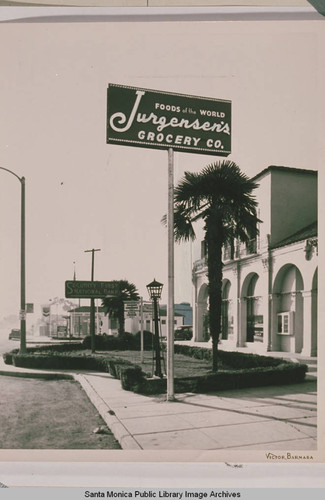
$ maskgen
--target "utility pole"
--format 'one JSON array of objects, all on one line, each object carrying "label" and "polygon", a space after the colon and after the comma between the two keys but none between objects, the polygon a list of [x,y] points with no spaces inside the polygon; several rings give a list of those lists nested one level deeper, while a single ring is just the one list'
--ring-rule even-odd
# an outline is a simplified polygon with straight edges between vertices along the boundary
[{"label": "utility pole", "polygon": [[[93,354],[95,351],[95,299],[91,297],[90,302],[90,326],[91,346],[91,350]],[[91,250],[86,250],[85,253],[90,252],[92,253],[91,276],[91,281],[94,281],[94,254],[96,251],[100,251],[102,249],[89,249]]]}]

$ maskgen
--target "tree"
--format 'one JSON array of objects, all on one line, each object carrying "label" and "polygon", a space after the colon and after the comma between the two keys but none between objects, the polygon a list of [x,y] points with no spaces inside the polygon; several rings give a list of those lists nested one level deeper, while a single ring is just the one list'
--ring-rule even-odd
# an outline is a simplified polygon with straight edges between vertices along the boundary
[{"label": "tree", "polygon": [[258,219],[256,213],[257,202],[251,192],[258,186],[243,173],[235,163],[226,159],[207,166],[199,173],[185,172],[184,177],[175,188],[174,197],[174,235],[177,242],[196,238],[193,223],[203,219],[207,252],[209,309],[209,322],[212,341],[212,370],[217,372],[218,364],[218,344],[221,327],[222,281],[222,247],[226,244],[232,245],[235,237],[244,243],[257,236],[257,225]]},{"label": "tree", "polygon": [[119,284],[119,294],[114,297],[107,297],[102,300],[102,304],[105,310],[105,315],[109,314],[110,318],[117,319],[119,324],[119,335],[123,335],[125,331],[124,303],[124,301],[136,301],[140,298],[137,290],[134,284],[130,283],[126,280],[117,280],[113,282]]}]

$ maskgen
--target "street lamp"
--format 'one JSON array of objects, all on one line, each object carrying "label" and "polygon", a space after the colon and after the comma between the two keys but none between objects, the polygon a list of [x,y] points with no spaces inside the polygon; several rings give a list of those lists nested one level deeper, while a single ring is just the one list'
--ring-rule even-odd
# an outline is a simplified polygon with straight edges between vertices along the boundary
[{"label": "street lamp", "polygon": [[150,297],[153,302],[154,308],[154,315],[155,333],[154,337],[155,359],[156,363],[155,364],[155,375],[162,378],[163,376],[161,369],[160,341],[159,338],[159,328],[158,323],[159,319],[158,310],[158,302],[161,296],[163,285],[155,280],[146,286]]},{"label": "street lamp", "polygon": [[20,257],[21,268],[20,279],[21,277],[20,290],[20,353],[23,354],[26,352],[26,325],[25,292],[25,177],[20,177],[12,171],[4,167],[0,167],[0,169],[8,172],[16,177],[20,181],[21,187],[21,259]]},{"label": "street lamp", "polygon": [[51,311],[52,299],[49,299],[49,335],[51,338]]},{"label": "street lamp", "polygon": [[[94,353],[95,351],[95,299],[91,297],[90,302],[90,325],[91,347],[91,352]],[[94,253],[98,251],[101,251],[101,249],[94,249],[86,250],[83,252],[91,252],[92,254],[91,276],[91,281],[94,281]]]}]

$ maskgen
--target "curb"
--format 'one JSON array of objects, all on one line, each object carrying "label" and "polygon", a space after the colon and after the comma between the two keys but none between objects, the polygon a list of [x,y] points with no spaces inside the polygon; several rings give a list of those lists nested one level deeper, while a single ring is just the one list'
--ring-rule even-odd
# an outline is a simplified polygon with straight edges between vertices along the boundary
[{"label": "curb", "polygon": [[99,395],[93,388],[91,384],[84,375],[79,374],[75,374],[74,379],[79,382],[92,404],[97,410],[123,449],[134,450],[142,450],[142,447],[138,443],[133,436],[115,414],[115,413]]},{"label": "curb", "polygon": [[12,371],[0,370],[0,376],[7,376],[25,378],[36,378],[50,380],[54,380],[65,379],[70,380],[74,379],[74,376],[70,374],[51,373],[39,372],[41,373],[35,372],[18,372]]}]

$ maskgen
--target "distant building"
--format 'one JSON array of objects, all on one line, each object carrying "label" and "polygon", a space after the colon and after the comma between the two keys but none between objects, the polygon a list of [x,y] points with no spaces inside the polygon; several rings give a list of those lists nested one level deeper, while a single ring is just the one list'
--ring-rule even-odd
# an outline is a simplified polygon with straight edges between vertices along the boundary
[{"label": "distant building", "polygon": [[[176,304],[174,305],[174,309],[175,313],[180,314],[184,317],[184,325],[192,325],[193,323],[193,315],[192,306],[187,302],[181,302],[183,303]],[[167,306],[165,305],[161,305],[161,310],[165,311],[167,310]]]},{"label": "distant building", "polygon": [[[223,250],[222,317],[221,345],[233,349],[243,347],[252,352],[280,351],[284,352],[301,353],[307,356],[315,356],[317,351],[317,295],[318,283],[317,192],[317,172],[313,171],[293,168],[270,166],[255,176],[254,180],[259,186],[254,193],[258,202],[258,216],[261,221],[258,237],[245,245],[235,241]],[[195,295],[194,328],[194,337],[196,341],[206,341],[209,337],[208,312],[208,292],[206,250],[204,243],[201,248],[201,259],[194,262],[193,277]]]},{"label": "distant building", "polygon": [[38,321],[35,329],[38,329],[41,336],[58,337],[65,337],[69,335],[69,329],[70,331],[69,322],[70,318],[68,313],[70,309],[76,306],[72,301],[64,298],[55,297],[54,299],[50,299],[48,303],[41,305],[42,315],[40,320]]},{"label": "distant building", "polygon": [[[154,332],[154,322],[152,310],[152,304],[144,303],[143,318],[143,330]],[[125,331],[131,333],[135,333],[141,330],[141,316],[139,310],[133,317],[129,318],[125,315]],[[167,334],[167,315],[166,306],[160,306],[159,310],[160,320],[160,335],[166,338]],[[175,311],[174,314],[174,326],[175,328],[184,324],[184,317],[182,314]]]},{"label": "distant building", "polygon": [[[72,336],[77,337],[84,337],[90,335],[90,306],[80,306],[69,311],[70,315],[70,331]],[[95,309],[95,334],[118,335],[118,320],[105,315],[105,311],[104,307],[99,307]],[[134,334],[141,330],[141,318],[140,311],[137,311],[132,317],[128,317],[127,313],[125,313],[125,331]],[[152,304],[144,303],[143,318],[143,329],[149,331],[154,332],[154,326],[152,310]],[[166,310],[160,308],[160,327],[162,336],[166,336],[167,334]],[[175,328],[184,324],[184,319],[183,315],[175,312],[174,319]]]},{"label": "distant building", "polygon": [[[70,315],[70,332],[73,337],[84,337],[90,335],[90,306],[80,306],[69,311]],[[103,307],[95,307],[95,334],[105,333],[108,334],[110,333],[110,328],[108,319],[105,315]]]}]

